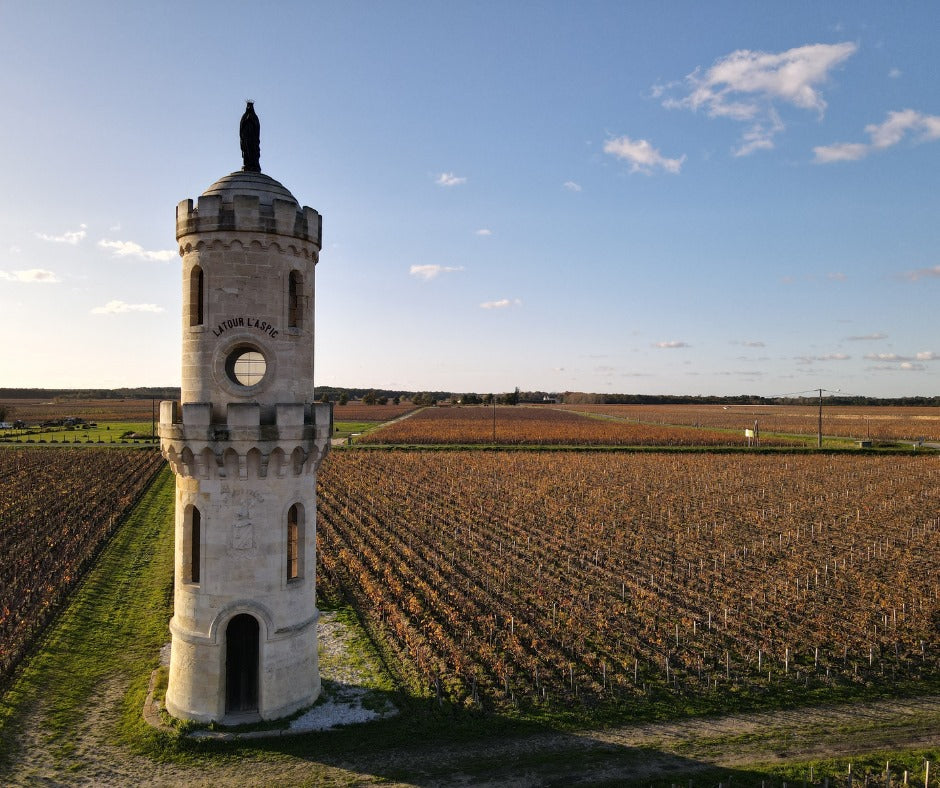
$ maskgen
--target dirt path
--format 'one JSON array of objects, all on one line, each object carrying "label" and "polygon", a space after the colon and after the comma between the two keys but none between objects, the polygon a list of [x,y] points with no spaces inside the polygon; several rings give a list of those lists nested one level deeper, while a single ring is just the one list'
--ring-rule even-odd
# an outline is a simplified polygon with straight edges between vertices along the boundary
[{"label": "dirt path", "polygon": [[719,766],[732,773],[759,764],[857,755],[885,749],[940,748],[940,696],[884,701],[864,706],[848,705],[629,726],[611,730],[540,734],[478,741],[430,749],[420,742],[408,747],[379,746],[366,755],[333,757],[328,753],[329,739],[310,738],[309,753],[301,757],[275,752],[196,757],[197,764],[161,763],[114,746],[112,728],[118,716],[123,692],[115,684],[96,696],[82,724],[66,742],[50,740],[42,729],[42,710],[33,712],[21,740],[20,754],[5,781],[13,786],[58,785],[287,785],[302,784],[333,785],[535,785],[607,782],[688,772]]}]

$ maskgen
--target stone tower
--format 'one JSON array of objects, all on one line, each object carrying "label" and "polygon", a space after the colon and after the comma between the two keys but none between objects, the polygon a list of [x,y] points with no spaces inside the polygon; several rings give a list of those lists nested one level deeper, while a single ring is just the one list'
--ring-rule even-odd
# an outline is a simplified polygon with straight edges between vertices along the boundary
[{"label": "stone tower", "polygon": [[332,428],[332,406],[314,403],[314,275],[321,244],[321,216],[298,202],[285,187],[259,170],[259,123],[250,102],[240,126],[244,168],[216,181],[198,199],[181,201],[176,211],[176,236],[182,261],[183,305],[181,402],[162,402],[159,431],[162,451],[176,474],[174,615],[170,622],[172,641],[166,708],[174,717],[204,722],[278,718],[312,703],[319,694],[315,576],[316,470],[327,452]]}]

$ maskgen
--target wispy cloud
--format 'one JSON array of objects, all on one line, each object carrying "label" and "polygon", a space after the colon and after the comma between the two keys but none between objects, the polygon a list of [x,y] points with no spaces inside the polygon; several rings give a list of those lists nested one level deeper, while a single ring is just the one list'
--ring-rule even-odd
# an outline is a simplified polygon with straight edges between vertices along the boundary
[{"label": "wispy cloud", "polygon": [[68,231],[60,235],[51,235],[43,233],[35,233],[36,237],[45,241],[57,243],[64,243],[72,245],[76,245],[87,236],[87,225],[81,224],[79,230],[73,231]]},{"label": "wispy cloud", "polygon": [[867,368],[870,370],[876,371],[899,372],[921,372],[926,370],[927,368],[924,364],[911,361],[906,361],[899,364],[889,365],[874,365]]},{"label": "wispy cloud", "polygon": [[692,347],[687,342],[683,341],[671,340],[673,341],[662,341],[654,343],[653,347],[661,349],[675,349]]},{"label": "wispy cloud", "polygon": [[[708,70],[696,69],[684,79],[686,95],[676,98],[667,96],[662,103],[666,107],[702,110],[712,117],[723,117],[747,124],[735,153],[738,157],[774,147],[774,137],[786,128],[778,111],[783,104],[814,111],[821,117],[827,106],[820,89],[832,70],[854,54],[858,47],[853,42],[835,44],[812,44],[777,53],[746,50],[738,50],[718,59]],[[653,95],[662,96],[669,92],[672,86],[656,86]]]},{"label": "wispy cloud", "polygon": [[842,272],[831,272],[826,274],[826,278],[831,281],[842,282],[847,280],[847,276]]},{"label": "wispy cloud", "polygon": [[98,246],[112,251],[114,256],[119,257],[135,257],[143,260],[165,262],[176,258],[178,254],[177,250],[163,250],[155,251],[145,250],[140,244],[130,241],[124,241],[103,239],[98,242]]},{"label": "wispy cloud", "polygon": [[811,364],[817,362],[845,361],[851,359],[850,355],[843,353],[829,353],[829,354],[814,356],[802,356],[796,357],[796,361],[801,364]]},{"label": "wispy cloud", "polygon": [[940,359],[940,355],[932,351],[920,351],[911,356],[906,356],[893,353],[871,353],[864,356],[866,360],[885,362],[903,363],[936,361]]},{"label": "wispy cloud", "polygon": [[123,314],[136,312],[153,313],[161,313],[165,311],[164,308],[154,304],[131,304],[118,300],[113,300],[108,302],[103,306],[94,307],[90,310],[91,314]]},{"label": "wispy cloud", "polygon": [[604,143],[604,152],[630,163],[630,171],[650,174],[658,167],[672,174],[678,174],[685,159],[685,154],[678,158],[668,158],[664,156],[645,139],[634,140],[626,136],[610,139]]},{"label": "wispy cloud", "polygon": [[463,266],[445,266],[433,264],[427,265],[412,265],[409,270],[410,275],[426,280],[431,280],[443,273],[455,272],[464,270]]},{"label": "wispy cloud", "polygon": [[580,184],[570,180],[563,183],[564,188],[570,191],[577,192],[581,192],[582,188]]},{"label": "wispy cloud", "polygon": [[492,309],[505,309],[514,306],[518,306],[522,304],[522,302],[519,298],[513,299],[504,298],[498,300],[482,302],[480,305],[481,308],[489,310]]},{"label": "wispy cloud", "polygon": [[441,172],[435,182],[441,186],[450,187],[466,183],[467,179],[466,177],[460,177],[451,172]]},{"label": "wispy cloud", "polygon": [[905,272],[901,276],[905,279],[912,281],[917,281],[924,278],[940,277],[940,265],[917,269]]},{"label": "wispy cloud", "polygon": [[872,153],[895,146],[908,136],[913,137],[915,142],[926,142],[940,139],[940,116],[924,114],[911,109],[889,112],[884,122],[877,124],[870,124],[864,128],[870,139],[870,143],[837,143],[832,145],[814,147],[815,163],[822,164],[845,161],[856,161],[864,158]]},{"label": "wispy cloud", "polygon": [[845,339],[849,341],[873,341],[886,339],[888,335],[881,332],[877,332],[875,333],[860,335],[847,336]]},{"label": "wispy cloud", "polygon": [[492,231],[487,228],[479,228],[475,234],[479,236],[492,236]]},{"label": "wispy cloud", "polygon": [[730,344],[753,348],[762,348],[766,346],[763,341],[737,340],[731,340]]},{"label": "wispy cloud", "polygon": [[9,272],[4,271],[0,271],[0,279],[7,281],[23,283],[34,283],[45,284],[58,283],[61,281],[54,272],[44,269],[28,269]]}]

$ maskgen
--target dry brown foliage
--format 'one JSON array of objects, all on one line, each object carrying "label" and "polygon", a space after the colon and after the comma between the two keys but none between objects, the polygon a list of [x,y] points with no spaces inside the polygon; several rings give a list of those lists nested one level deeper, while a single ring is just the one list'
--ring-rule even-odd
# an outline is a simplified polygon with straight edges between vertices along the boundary
[{"label": "dry brown foliage", "polygon": [[914,457],[456,452],[336,452],[326,462],[319,477],[318,554],[324,580],[343,589],[427,685],[436,681],[455,699],[563,703],[675,695],[722,699],[733,693],[754,695],[936,679],[940,669],[939,522],[935,505],[940,469],[931,458]]},{"label": "dry brown foliage", "polygon": [[[818,406],[770,405],[751,406],[735,405],[579,405],[560,406],[578,412],[600,414],[643,423],[743,430],[752,427],[757,420],[762,433],[778,432],[800,434],[809,436],[818,434]],[[857,439],[906,440],[926,439],[933,441],[940,440],[940,408],[933,407],[855,406],[823,406],[823,435]]]},{"label": "dry brown foliage", "polygon": [[21,656],[30,639],[39,632],[84,573],[89,563],[164,462],[158,450],[130,450],[95,448],[72,449],[32,449],[10,448],[0,451],[0,639],[0,680]]},{"label": "dry brown foliage", "polygon": [[359,402],[350,402],[345,405],[334,404],[334,421],[375,421],[382,422],[397,418],[417,408],[409,401],[398,405],[391,402],[385,405],[369,405]]},{"label": "dry brown foliage", "polygon": [[[498,406],[494,409],[490,406],[462,406],[443,408],[427,408],[410,417],[372,432],[360,439],[362,443],[427,445],[440,444],[565,445],[661,446],[746,446],[743,428],[739,431],[725,431],[629,422],[620,418],[597,418],[567,410],[538,406]],[[770,438],[761,445],[803,445],[804,441]]]}]

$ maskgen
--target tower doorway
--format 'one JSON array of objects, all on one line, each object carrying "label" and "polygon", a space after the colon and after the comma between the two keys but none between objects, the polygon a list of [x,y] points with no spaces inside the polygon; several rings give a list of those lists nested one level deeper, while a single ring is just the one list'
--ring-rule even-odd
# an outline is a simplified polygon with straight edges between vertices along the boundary
[{"label": "tower doorway", "polygon": [[258,711],[259,647],[259,625],[257,619],[248,614],[239,614],[231,619],[226,628],[226,655],[225,659],[226,671],[226,715]]}]

